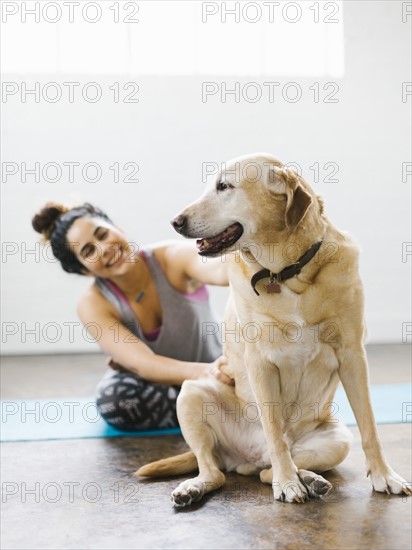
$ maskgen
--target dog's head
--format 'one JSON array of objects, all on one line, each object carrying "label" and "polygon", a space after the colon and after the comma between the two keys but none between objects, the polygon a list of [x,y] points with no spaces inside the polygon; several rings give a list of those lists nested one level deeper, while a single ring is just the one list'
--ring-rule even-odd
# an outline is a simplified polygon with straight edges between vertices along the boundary
[{"label": "dog's head", "polygon": [[197,238],[198,253],[205,256],[216,256],[224,252],[234,251],[258,238],[272,237],[282,232],[292,232],[302,223],[314,203],[319,206],[314,193],[306,182],[294,172],[288,169],[273,156],[265,154],[256,154],[237,158],[225,163],[219,173],[209,182],[205,191],[199,199],[187,207],[171,222],[177,232],[189,238]]}]

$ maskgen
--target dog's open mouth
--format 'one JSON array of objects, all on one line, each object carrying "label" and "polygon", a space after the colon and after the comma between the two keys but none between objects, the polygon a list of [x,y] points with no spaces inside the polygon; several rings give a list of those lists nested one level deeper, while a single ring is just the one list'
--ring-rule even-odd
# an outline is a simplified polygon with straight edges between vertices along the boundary
[{"label": "dog's open mouth", "polygon": [[206,256],[207,255],[214,255],[219,253],[226,249],[236,242],[240,238],[243,233],[243,226],[237,222],[228,227],[222,232],[215,236],[196,240],[197,247],[200,255]]}]

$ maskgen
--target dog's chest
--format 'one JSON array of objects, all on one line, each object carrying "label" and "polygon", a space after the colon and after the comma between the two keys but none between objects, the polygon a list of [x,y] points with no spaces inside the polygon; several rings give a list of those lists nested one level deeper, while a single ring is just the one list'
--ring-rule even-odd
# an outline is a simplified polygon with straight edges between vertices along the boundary
[{"label": "dog's chest", "polygon": [[305,310],[304,297],[289,290],[286,286],[282,285],[282,291],[273,295],[262,295],[246,300],[238,293],[235,299],[238,318],[240,323],[242,336],[246,345],[251,345],[271,363],[276,365],[280,370],[286,369],[293,372],[299,377],[306,368],[322,357],[325,362],[324,369],[331,370],[337,369],[337,362],[332,347],[334,339],[334,329],[333,324],[326,321],[314,322],[316,315],[308,316]]}]

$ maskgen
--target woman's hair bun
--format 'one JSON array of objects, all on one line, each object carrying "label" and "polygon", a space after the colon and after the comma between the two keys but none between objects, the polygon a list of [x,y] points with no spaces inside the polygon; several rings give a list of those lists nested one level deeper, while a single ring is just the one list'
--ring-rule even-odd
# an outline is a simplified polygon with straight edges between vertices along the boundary
[{"label": "woman's hair bun", "polygon": [[49,240],[54,228],[55,223],[59,216],[70,210],[71,209],[60,204],[53,202],[47,202],[45,206],[37,213],[33,216],[32,223],[33,229],[37,232],[43,234],[45,240]]}]

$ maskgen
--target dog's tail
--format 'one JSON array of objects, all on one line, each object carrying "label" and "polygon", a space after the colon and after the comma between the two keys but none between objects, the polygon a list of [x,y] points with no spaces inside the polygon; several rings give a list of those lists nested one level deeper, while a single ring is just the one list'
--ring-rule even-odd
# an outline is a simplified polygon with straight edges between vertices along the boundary
[{"label": "dog's tail", "polygon": [[137,470],[136,475],[148,477],[161,477],[184,474],[194,471],[198,468],[197,460],[193,452],[190,451],[176,456],[163,459],[147,464]]}]

